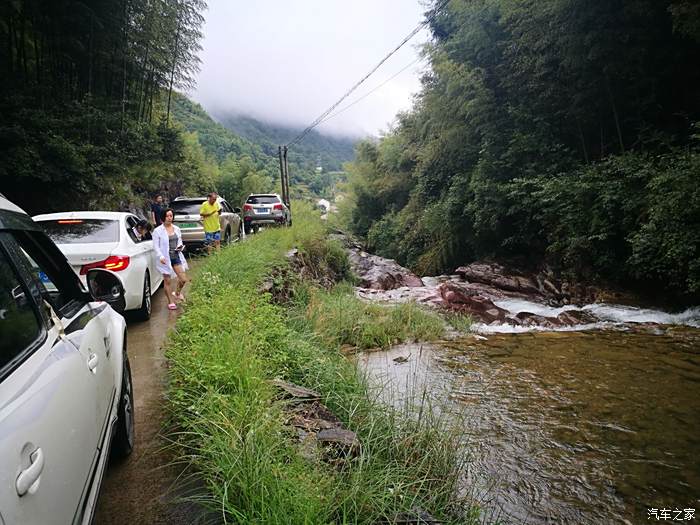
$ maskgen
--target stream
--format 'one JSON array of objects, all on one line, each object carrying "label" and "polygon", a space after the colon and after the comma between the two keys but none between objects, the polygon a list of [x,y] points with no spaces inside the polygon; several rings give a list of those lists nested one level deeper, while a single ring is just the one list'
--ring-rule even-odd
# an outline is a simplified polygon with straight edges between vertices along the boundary
[{"label": "stream", "polygon": [[[609,304],[556,308],[520,299],[501,299],[493,302],[513,314],[523,311],[552,317],[567,309],[587,310],[597,318],[595,323],[557,328],[512,326],[507,323],[475,324],[472,334],[433,344],[404,345],[385,352],[359,354],[358,362],[389,403],[400,405],[422,391],[447,408],[463,428],[465,454],[469,458],[464,487],[481,507],[484,523],[571,524],[648,523],[649,508],[678,510],[700,508],[700,308],[676,314]],[[409,358],[406,362],[394,362],[400,356]]]}]

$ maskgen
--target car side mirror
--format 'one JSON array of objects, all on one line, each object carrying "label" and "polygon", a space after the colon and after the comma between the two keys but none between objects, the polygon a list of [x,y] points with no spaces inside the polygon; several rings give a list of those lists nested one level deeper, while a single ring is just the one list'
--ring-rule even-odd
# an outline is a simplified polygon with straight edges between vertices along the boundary
[{"label": "car side mirror", "polygon": [[234,207],[233,209],[234,213],[238,213],[237,214],[241,213],[241,211],[242,211],[240,207]]},{"label": "car side mirror", "polygon": [[114,310],[121,313],[125,310],[125,292],[123,284],[120,278],[110,271],[103,269],[90,269],[87,274],[87,282],[89,293],[94,300],[107,302]]}]

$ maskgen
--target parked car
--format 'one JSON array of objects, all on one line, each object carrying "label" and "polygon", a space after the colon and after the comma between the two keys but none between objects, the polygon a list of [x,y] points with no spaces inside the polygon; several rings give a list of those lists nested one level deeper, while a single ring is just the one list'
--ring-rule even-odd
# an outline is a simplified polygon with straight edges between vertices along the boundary
[{"label": "parked car", "polygon": [[289,209],[278,194],[251,194],[247,199],[243,208],[245,233],[257,232],[261,225],[284,225],[291,226],[292,222],[291,213]]},{"label": "parked car", "polygon": [[90,269],[86,276],[87,289],[70,267],[65,257],[37,223],[19,208],[0,195],[0,524],[87,524],[91,522],[104,472],[110,455],[128,456],[133,448],[134,438],[133,396],[130,369],[126,346],[126,323],[118,311],[125,306],[124,289],[118,274],[100,268]]},{"label": "parked car", "polygon": [[[198,249],[203,247],[205,243],[205,236],[200,211],[201,205],[206,201],[208,197],[178,197],[169,205],[175,212],[174,223],[181,228],[183,243],[190,249]],[[240,208],[232,208],[225,199],[218,197],[217,201],[221,207],[222,211],[219,216],[223,245],[229,244],[235,240],[240,240],[244,235],[240,214]]]},{"label": "parked car", "polygon": [[75,272],[85,284],[87,272],[93,268],[101,268],[118,273],[125,288],[126,310],[133,310],[140,319],[146,320],[150,319],[152,304],[151,296],[161,284],[164,278],[156,268],[156,261],[151,240],[138,240],[133,231],[139,220],[134,214],[119,212],[80,211],[82,212],[65,212],[40,215],[33,217],[64,254]]}]

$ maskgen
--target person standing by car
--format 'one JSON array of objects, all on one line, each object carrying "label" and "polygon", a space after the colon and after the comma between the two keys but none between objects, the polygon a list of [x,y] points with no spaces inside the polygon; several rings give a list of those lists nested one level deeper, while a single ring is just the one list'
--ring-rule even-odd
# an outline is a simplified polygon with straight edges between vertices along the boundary
[{"label": "person standing by car", "polygon": [[157,195],[153,198],[153,202],[151,204],[151,223],[155,227],[160,226],[163,221],[163,215],[165,208],[162,195]]},{"label": "person standing by car", "polygon": [[203,226],[205,234],[205,243],[208,253],[211,253],[212,243],[219,252],[221,237],[219,215],[221,211],[221,207],[217,200],[217,195],[215,191],[208,194],[208,199],[200,206],[200,214],[202,218]]},{"label": "person standing by car", "polygon": [[[185,298],[182,291],[186,283],[190,280],[186,273],[188,266],[182,251],[184,247],[182,240],[180,228],[173,224],[174,212],[170,207],[163,212],[163,223],[154,229],[152,233],[154,251],[157,259],[156,266],[163,276],[165,290],[169,301],[168,307],[171,311],[177,309],[176,301],[183,302]],[[177,284],[174,290],[172,280],[177,278]]]}]

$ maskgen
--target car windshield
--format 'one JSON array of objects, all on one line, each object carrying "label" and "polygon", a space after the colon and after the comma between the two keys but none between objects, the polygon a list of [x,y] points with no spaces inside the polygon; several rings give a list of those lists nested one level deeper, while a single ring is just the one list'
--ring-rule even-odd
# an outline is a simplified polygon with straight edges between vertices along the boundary
[{"label": "car windshield", "polygon": [[56,220],[39,221],[46,233],[56,244],[97,243],[119,242],[119,221],[107,219],[60,219]]},{"label": "car windshield", "polygon": [[201,206],[204,200],[199,201],[180,201],[172,202],[170,207],[174,210],[174,215],[199,215]]},{"label": "car windshield", "polygon": [[255,195],[249,197],[246,202],[249,204],[274,204],[280,202],[278,197],[273,195]]}]

